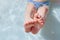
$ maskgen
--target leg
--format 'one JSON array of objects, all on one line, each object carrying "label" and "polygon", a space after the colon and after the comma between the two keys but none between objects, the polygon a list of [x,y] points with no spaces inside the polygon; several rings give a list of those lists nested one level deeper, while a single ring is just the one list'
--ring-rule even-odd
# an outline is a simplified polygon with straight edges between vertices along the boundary
[{"label": "leg", "polygon": [[35,16],[35,18],[37,18],[39,23],[41,24],[39,25],[44,25],[47,15],[48,11],[48,6],[42,6],[44,7],[40,7],[37,12]]},{"label": "leg", "polygon": [[[32,17],[33,19],[33,14],[36,13],[36,9],[35,9],[33,4],[32,3],[28,3],[25,14],[25,22],[24,27],[25,25],[25,30],[26,32],[30,32],[31,26],[35,26],[34,25],[33,23],[36,21],[33,21]],[[32,15],[32,16],[31,17],[31,15]]]},{"label": "leg", "polygon": [[38,20],[38,23],[35,24],[38,25],[34,27],[31,32],[34,34],[38,33],[39,31],[42,27],[44,25],[46,16],[48,11],[48,7],[46,6],[42,6],[44,7],[40,7],[34,17],[35,20]]}]

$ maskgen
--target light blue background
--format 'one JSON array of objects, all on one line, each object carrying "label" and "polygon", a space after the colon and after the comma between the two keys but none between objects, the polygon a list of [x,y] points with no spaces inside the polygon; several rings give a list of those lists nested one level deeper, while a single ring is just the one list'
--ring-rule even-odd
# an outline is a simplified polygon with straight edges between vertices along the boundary
[{"label": "light blue background", "polygon": [[59,13],[60,9],[59,6],[60,8],[59,3],[53,3],[51,6],[50,10],[51,10],[49,14],[48,15],[47,20],[45,25],[42,29],[41,32],[36,35],[28,34],[24,32],[23,21],[24,23],[24,14],[27,2],[26,0],[0,0],[0,40],[60,40],[60,30],[59,32],[60,28],[60,11]]}]

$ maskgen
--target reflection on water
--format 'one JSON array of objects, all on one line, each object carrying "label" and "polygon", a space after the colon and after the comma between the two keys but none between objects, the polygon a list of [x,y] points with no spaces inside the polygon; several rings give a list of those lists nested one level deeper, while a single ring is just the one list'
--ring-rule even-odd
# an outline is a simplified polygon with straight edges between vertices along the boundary
[{"label": "reflection on water", "polygon": [[60,30],[59,32],[60,28],[60,11],[59,13],[60,9],[59,7],[60,7],[57,3],[53,3],[51,6],[51,9],[49,10],[51,10],[49,14],[48,15],[46,23],[44,27],[41,32],[41,35],[47,40],[60,40]]},{"label": "reflection on water", "polygon": [[[45,28],[42,28],[41,32],[37,33],[39,34],[33,35],[29,33],[28,34],[24,32],[23,21],[24,23],[24,19],[23,16],[24,18],[24,13],[26,6],[27,3],[26,0],[0,0],[0,40],[59,40],[60,38],[59,39],[60,35],[60,31],[59,33],[60,27],[59,28],[60,24],[59,20],[60,22],[60,17],[59,10],[60,10],[58,5],[56,4],[51,7],[52,8],[50,13],[49,14],[47,18],[47,21],[44,27]],[[56,5],[57,5],[57,6],[56,7]]]},{"label": "reflection on water", "polygon": [[60,14],[59,10],[60,12],[60,8],[57,8],[53,9],[54,14],[53,14],[60,23]]},{"label": "reflection on water", "polygon": [[[23,23],[24,19],[23,21],[23,16],[25,8],[26,1],[25,3],[24,1],[26,0],[0,0],[0,40],[25,40],[26,39],[25,36],[23,27]],[[23,2],[23,3],[22,4],[22,2]]]}]

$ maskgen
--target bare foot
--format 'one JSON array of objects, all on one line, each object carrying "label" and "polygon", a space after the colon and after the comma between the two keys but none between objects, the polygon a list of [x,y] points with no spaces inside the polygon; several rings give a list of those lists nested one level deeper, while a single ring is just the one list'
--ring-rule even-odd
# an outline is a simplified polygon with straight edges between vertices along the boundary
[{"label": "bare foot", "polygon": [[37,20],[39,25],[42,26],[44,25],[45,21],[45,17],[40,16],[37,12],[37,15],[36,13],[34,19]]},{"label": "bare foot", "polygon": [[[40,29],[44,26],[47,14],[48,10],[48,8],[44,7],[43,7],[39,8],[39,9],[35,15],[34,16],[34,20],[36,20],[37,21],[34,27],[32,27],[32,31],[30,31],[34,34],[38,33]],[[42,10],[43,10],[43,11],[42,12]]]},{"label": "bare foot", "polygon": [[25,23],[24,25],[25,29],[26,32],[31,32],[31,28],[36,25],[33,24],[36,23],[36,20],[31,20],[26,22]]},{"label": "bare foot", "polygon": [[[45,22],[45,15],[46,17],[45,13],[46,13],[45,7],[42,7],[38,9],[38,11],[33,7],[35,6],[29,5],[28,5],[25,17],[25,25],[24,23],[25,31],[28,32],[32,32],[34,34],[38,33],[40,29],[41,29]],[[29,6],[31,6],[31,7],[29,11]],[[37,13],[36,14],[36,12],[37,12]],[[41,15],[42,14],[44,15]]]},{"label": "bare foot", "polygon": [[48,10],[48,6],[42,6],[44,7],[40,7],[34,17],[34,19],[37,19],[40,25],[41,26],[42,26],[46,23],[45,22],[47,16]]},{"label": "bare foot", "polygon": [[[36,13],[36,9],[34,7],[31,12],[30,15],[27,13],[25,16],[27,16],[25,17],[25,23],[24,26],[25,26],[25,30],[26,32],[31,32],[33,26],[35,27],[35,24],[37,21],[33,19],[34,18],[34,15]],[[28,14],[28,15],[27,14]],[[28,16],[29,15],[29,16]]]},{"label": "bare foot", "polygon": [[29,2],[26,9],[25,18],[25,23],[24,21],[25,25],[24,23],[25,31],[27,32],[31,32],[33,25],[35,28],[35,24],[37,21],[33,19],[34,17],[34,15],[37,11],[35,7],[34,8],[34,4],[30,3]]},{"label": "bare foot", "polygon": [[31,27],[31,31],[33,34],[37,34],[39,31],[41,29],[39,24],[38,23],[37,21],[35,24],[36,25]]},{"label": "bare foot", "polygon": [[38,24],[38,20],[29,20],[31,21],[27,21],[25,24],[25,31],[28,32],[32,32],[34,34],[38,33],[40,29],[40,25]]}]

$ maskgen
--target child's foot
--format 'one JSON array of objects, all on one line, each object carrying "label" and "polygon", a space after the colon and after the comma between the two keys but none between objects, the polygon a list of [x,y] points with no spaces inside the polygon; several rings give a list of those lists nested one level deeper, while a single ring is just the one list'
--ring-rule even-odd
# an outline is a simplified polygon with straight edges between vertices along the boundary
[{"label": "child's foot", "polygon": [[26,14],[25,15],[25,22],[24,27],[25,25],[25,30],[26,32],[30,32],[31,31],[31,27],[35,26],[34,22],[35,24],[36,22],[37,21],[33,19],[34,17],[35,12],[36,14],[36,9],[34,7],[31,11],[31,13],[26,12],[28,13]]},{"label": "child's foot", "polygon": [[29,3],[26,10],[25,17],[25,22],[24,27],[25,25],[25,30],[26,32],[30,32],[31,31],[31,27],[36,25],[34,24],[36,21],[37,20],[33,20],[34,16],[34,15],[37,11],[32,3]]},{"label": "child's foot", "polygon": [[[48,10],[47,6],[44,6],[39,8],[37,13],[34,15],[34,19],[37,19],[39,24],[41,25],[39,26],[43,26],[45,23],[45,22],[47,15]],[[42,10],[43,10],[43,11],[42,12]]]},{"label": "child's foot", "polygon": [[45,21],[45,17],[40,16],[38,13],[36,15],[35,13],[34,19],[36,20],[37,19],[39,25],[42,26],[44,25]]},{"label": "child's foot", "polygon": [[33,24],[37,21],[35,20],[31,20],[26,22],[25,21],[24,27],[25,25],[25,31],[27,32],[31,32],[31,28],[36,25]]},{"label": "child's foot", "polygon": [[45,19],[41,17],[41,16],[36,13],[34,16],[34,20],[35,20],[37,21],[33,24],[36,25],[31,27],[31,31],[33,34],[37,34],[43,26],[45,22]]},{"label": "child's foot", "polygon": [[36,25],[31,27],[31,31],[33,34],[37,34],[41,28],[39,24],[38,23],[37,21],[35,24]]},{"label": "child's foot", "polygon": [[40,25],[39,25],[37,20],[29,20],[31,21],[27,21],[25,24],[25,31],[28,32],[32,32],[34,34],[38,33],[40,29]]}]

